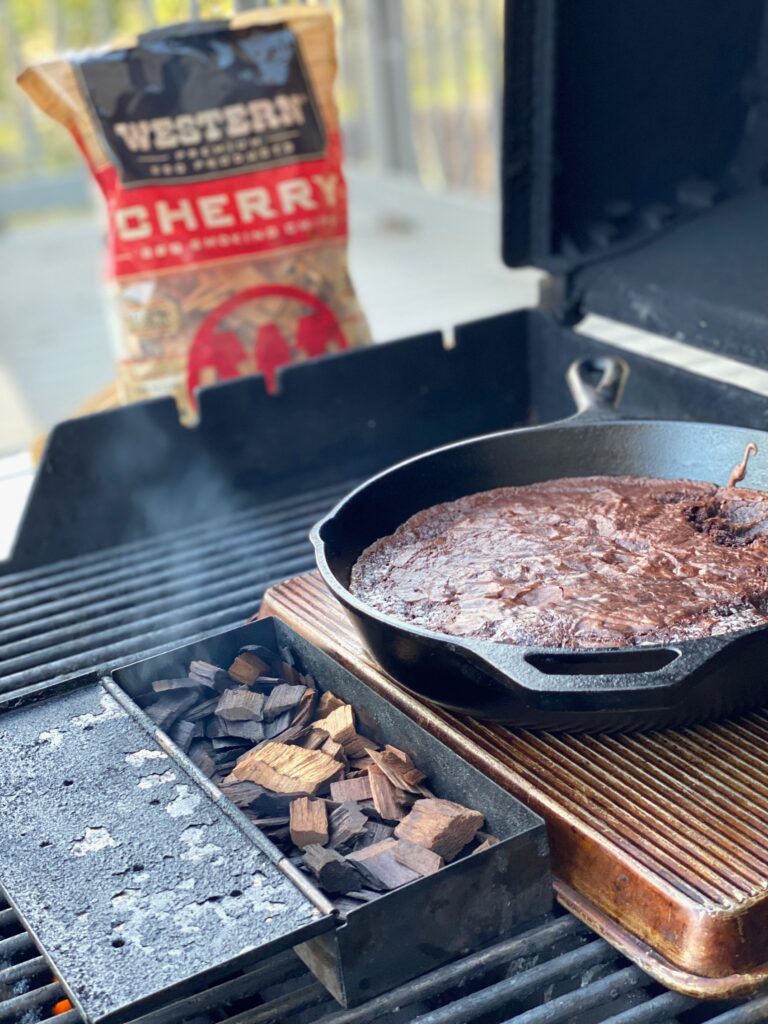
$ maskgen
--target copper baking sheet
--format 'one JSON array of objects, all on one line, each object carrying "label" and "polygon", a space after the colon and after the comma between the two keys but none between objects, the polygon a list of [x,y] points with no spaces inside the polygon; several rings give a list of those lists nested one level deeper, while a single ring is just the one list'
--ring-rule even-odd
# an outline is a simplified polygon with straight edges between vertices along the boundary
[{"label": "copper baking sheet", "polygon": [[748,992],[768,981],[768,712],[760,711],[722,722],[688,728],[622,736],[580,736],[535,734],[457,716],[410,696],[382,671],[364,651],[348,619],[315,573],[285,582],[267,592],[261,614],[277,615],[355,672],[380,692],[547,819],[560,900],[666,985],[691,994],[723,998]]}]

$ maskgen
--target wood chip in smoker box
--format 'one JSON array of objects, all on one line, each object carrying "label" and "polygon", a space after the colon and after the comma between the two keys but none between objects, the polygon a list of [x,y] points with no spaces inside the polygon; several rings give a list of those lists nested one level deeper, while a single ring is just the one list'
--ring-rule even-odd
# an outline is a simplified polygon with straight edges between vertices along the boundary
[{"label": "wood chip in smoker box", "polygon": [[[323,749],[324,745],[328,741],[328,737],[327,733],[320,729],[314,728],[310,728],[306,735],[297,740],[297,744],[306,749]],[[328,750],[329,756],[333,756]]]},{"label": "wood chip in smoker box", "polygon": [[[273,828],[266,830],[266,834],[270,841],[274,844],[285,854],[289,850],[293,848],[290,838],[290,834],[288,825],[277,828]],[[247,817],[251,812],[245,812]],[[261,827],[255,821],[254,822],[259,827]]]},{"label": "wood chip in smoker box", "polygon": [[189,678],[198,685],[205,686],[210,689],[220,691],[224,689],[233,682],[227,673],[221,667],[202,661],[199,660],[190,662],[189,671]]},{"label": "wood chip in smoker box", "polygon": [[224,723],[225,735],[240,738],[254,743],[263,740],[265,736],[264,723],[257,721],[228,721]]},{"label": "wood chip in smoker box", "polygon": [[204,729],[205,736],[211,739],[216,739],[224,737],[227,732],[227,728],[226,723],[216,717],[212,716],[205,722]]},{"label": "wood chip in smoker box", "polygon": [[265,723],[265,732],[274,730],[275,736],[269,738],[280,742],[294,744],[308,732],[307,727],[292,725],[288,728],[281,731],[281,727],[284,717],[280,721],[276,720],[272,723]]},{"label": "wood chip in smoker box", "polygon": [[178,718],[182,717],[191,709],[198,699],[198,695],[193,691],[184,690],[184,691],[173,691],[166,693],[157,701],[147,706],[144,710],[148,717],[162,730],[168,731]]},{"label": "wood chip in smoker box", "polygon": [[[459,804],[434,797],[424,785],[425,778],[408,753],[388,744],[381,750],[374,741],[359,733],[356,710],[329,692],[319,693],[314,680],[263,648],[242,650],[233,664],[233,676],[206,662],[192,663],[189,677],[159,681],[153,686],[160,696],[145,710],[160,722],[169,722],[168,732],[206,776],[301,870],[313,874],[319,886],[335,898],[337,910],[346,913],[409,882],[439,871],[448,860],[486,850],[498,840],[482,831],[483,815]],[[210,697],[212,679],[223,686]]]},{"label": "wood chip in smoker box", "polygon": [[366,817],[370,821],[377,821],[381,819],[371,799],[354,801],[355,805]]},{"label": "wood chip in smoker box", "polygon": [[264,792],[263,788],[253,783],[247,781],[237,782],[238,781],[228,782],[224,781],[220,787],[222,793],[237,806],[243,808],[248,807]]},{"label": "wood chip in smoker box", "polygon": [[228,670],[228,674],[235,680],[243,685],[248,686],[270,671],[270,664],[254,652],[242,652],[234,661]]},{"label": "wood chip in smoker box", "polygon": [[479,832],[475,838],[482,838],[482,840],[478,846],[472,851],[473,854],[485,852],[484,851],[491,848],[499,843],[499,839],[491,835],[487,835]]},{"label": "wood chip in smoker box", "polygon": [[389,779],[396,788],[419,794],[419,785],[426,778],[425,774],[415,767],[409,756],[393,747],[389,747],[382,751],[370,750],[368,755],[376,765]]},{"label": "wood chip in smoker box", "polygon": [[152,684],[152,690],[156,693],[163,693],[171,691],[186,690],[194,689],[206,684],[196,682],[188,677],[181,677],[179,678],[173,678],[156,680]]},{"label": "wood chip in smoker box", "polygon": [[180,719],[169,729],[169,736],[184,752],[188,751],[192,741],[199,733],[199,727],[197,723],[191,722],[185,719]]},{"label": "wood chip in smoker box", "polygon": [[286,711],[276,718],[269,722],[265,722],[263,726],[265,738],[270,739],[278,738],[282,739],[281,734],[286,732],[291,725],[291,711]]},{"label": "wood chip in smoker box", "polygon": [[347,756],[350,757],[365,756],[369,747],[375,748],[375,743],[367,738],[359,735],[356,731],[354,713],[350,705],[342,704],[324,718],[315,721],[314,725],[327,731],[330,738],[342,745]]},{"label": "wood chip in smoker box", "polygon": [[214,713],[216,707],[220,698],[218,696],[214,696],[192,707],[192,709],[183,716],[190,721],[198,721],[203,719]]},{"label": "wood chip in smoker box", "polygon": [[410,812],[395,829],[395,835],[400,839],[407,839],[439,854],[447,861],[452,860],[473,838],[484,822],[484,816],[479,812],[448,800],[436,799],[422,799],[415,802]]},{"label": "wood chip in smoker box", "polygon": [[348,704],[341,704],[322,719],[315,721],[314,726],[327,732],[330,738],[344,746],[346,741],[353,739],[356,735],[353,709]]},{"label": "wood chip in smoker box", "polygon": [[367,750],[362,756],[358,755],[352,756],[349,759],[349,767],[351,771],[360,770],[368,770],[375,764],[369,755],[369,751]]},{"label": "wood chip in smoker box", "polygon": [[352,802],[347,802],[334,809],[329,816],[329,846],[344,853],[350,850],[358,838],[365,834],[368,817]]},{"label": "wood chip in smoker box", "polygon": [[357,839],[354,845],[355,851],[380,842],[393,836],[394,830],[393,826],[387,825],[374,820],[368,820],[364,834]]},{"label": "wood chip in smoker box", "polygon": [[347,862],[353,864],[367,886],[382,891],[389,891],[422,877],[419,873],[401,863],[395,858],[396,839],[390,838],[347,855]]},{"label": "wood chip in smoker box", "polygon": [[249,745],[249,741],[238,737],[226,736],[212,738],[213,751],[243,751],[247,749]]},{"label": "wood chip in smoker box", "polygon": [[370,782],[367,773],[356,778],[349,778],[336,782],[332,782],[330,788],[331,799],[340,803],[348,801],[359,801],[371,799],[372,795]]},{"label": "wood chip in smoker box", "polygon": [[286,828],[289,824],[289,817],[282,817],[275,816],[271,817],[252,817],[251,820],[256,826],[268,832],[273,830]]},{"label": "wood chip in smoker box", "polygon": [[350,760],[350,767],[353,769],[360,769],[367,768],[371,762],[368,756],[370,749],[377,750],[376,742],[361,734],[357,733],[344,743],[345,753]]},{"label": "wood chip in smoker box", "polygon": [[[346,758],[343,747],[340,743],[328,737],[320,749],[335,759],[345,762]],[[314,728],[313,727],[312,732],[317,732],[321,730]]]},{"label": "wood chip in smoker box", "polygon": [[290,837],[294,845],[301,848],[311,845],[324,845],[328,842],[329,832],[327,809],[324,800],[301,797],[294,800],[290,806]]},{"label": "wood chip in smoker box", "polygon": [[240,687],[226,690],[221,696],[216,707],[216,713],[218,717],[231,721],[258,721],[262,719],[265,706],[265,699],[263,695]]},{"label": "wood chip in smoker box", "polygon": [[329,893],[342,893],[359,888],[361,883],[361,879],[354,867],[343,857],[334,850],[325,848],[319,845],[308,845],[304,852],[303,863],[316,878],[320,888]]},{"label": "wood chip in smoker box", "polygon": [[266,673],[272,675],[277,674],[283,663],[281,656],[270,648],[263,645],[253,644],[242,646],[237,654],[240,656],[250,656],[261,659],[267,666]]},{"label": "wood chip in smoker box", "polygon": [[210,778],[216,772],[216,765],[213,756],[213,750],[210,741],[197,738],[192,741],[188,754],[191,760],[200,770],[205,775]]},{"label": "wood chip in smoker box", "polygon": [[284,682],[294,685],[300,682],[300,675],[293,665],[289,662],[281,661],[279,667],[279,672],[277,673]]},{"label": "wood chip in smoker box", "polygon": [[275,741],[271,741],[261,747],[248,752],[231,774],[238,780],[247,779],[276,792],[295,793],[313,795],[324,785],[328,783],[340,773],[342,765],[319,750],[309,750]]},{"label": "wood chip in smoker box", "polygon": [[344,706],[344,702],[329,691],[325,691],[320,696],[318,703],[316,718],[319,722],[333,711],[340,707]]},{"label": "wood chip in smoker box", "polygon": [[284,681],[278,677],[268,676],[262,676],[264,677],[259,677],[257,681],[250,686],[253,688],[258,689],[259,692],[263,692],[267,695],[276,686]]},{"label": "wood chip in smoker box", "polygon": [[399,862],[422,876],[432,874],[441,869],[445,863],[444,859],[438,854],[408,840],[403,839],[398,841],[394,849],[394,856]]},{"label": "wood chip in smoker box", "polygon": [[263,716],[268,721],[276,718],[284,713],[292,711],[300,702],[307,689],[304,685],[291,685],[284,683],[280,683],[270,691],[263,708]]},{"label": "wood chip in smoker box", "polygon": [[403,800],[404,796],[403,791],[395,787],[387,776],[377,767],[373,765],[368,772],[368,777],[373,803],[383,821],[398,821],[402,819],[406,812]]},{"label": "wood chip in smoker box", "polygon": [[241,808],[250,807],[263,817],[283,816],[289,812],[290,804],[300,795],[295,793],[277,793],[269,791],[251,781],[224,780],[220,786],[221,792]]},{"label": "wood chip in smoker box", "polygon": [[306,684],[301,684],[305,686],[305,692],[300,701],[298,706],[293,713],[293,724],[297,726],[309,726],[314,719],[317,706],[317,701],[318,691],[312,686],[306,686]]}]

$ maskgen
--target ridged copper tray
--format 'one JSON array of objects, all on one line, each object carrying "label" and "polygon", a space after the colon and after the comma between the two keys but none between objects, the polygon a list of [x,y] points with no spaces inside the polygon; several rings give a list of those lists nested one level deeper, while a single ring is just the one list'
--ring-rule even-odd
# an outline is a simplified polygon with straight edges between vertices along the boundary
[{"label": "ridged copper tray", "polygon": [[768,984],[768,710],[693,728],[620,736],[580,736],[535,734],[457,716],[410,696],[371,660],[342,610],[315,573],[281,583],[266,593],[261,615],[276,615],[360,676],[363,680],[544,816],[548,825],[559,900],[668,987],[700,997],[725,998],[746,994]]}]

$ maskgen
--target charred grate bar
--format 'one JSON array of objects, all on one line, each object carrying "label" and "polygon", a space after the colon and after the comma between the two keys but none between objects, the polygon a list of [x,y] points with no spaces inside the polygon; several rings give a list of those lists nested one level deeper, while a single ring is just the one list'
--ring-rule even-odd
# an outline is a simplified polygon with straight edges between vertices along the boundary
[{"label": "charred grate bar", "polygon": [[3,662],[0,668],[0,693],[65,679],[95,667],[106,669],[118,667],[137,655],[151,656],[175,645],[239,623],[254,614],[267,587],[285,577],[310,570],[314,564],[307,536],[312,525],[341,495],[354,486],[354,481],[345,481],[229,515],[205,524],[42,568],[0,576],[0,617],[3,639]]},{"label": "charred grate bar", "polygon": [[[136,1019],[135,1024],[174,1024],[191,1019],[202,1024],[265,1024],[279,1020],[285,1024],[364,1024],[375,1019],[424,1024],[469,1024],[477,1020],[508,1021],[513,1024],[556,1024],[582,1020],[627,1024],[746,1024],[767,1019],[768,995],[740,1005],[729,1003],[705,1003],[666,991],[570,915],[564,915],[457,962],[437,970],[352,1010],[341,1009],[292,952],[279,953],[253,970],[225,980],[204,991],[172,1003]],[[9,1024],[83,1024],[79,1012],[53,1007],[67,997],[61,985],[53,980],[50,967],[10,907],[0,902],[0,1021]]]}]

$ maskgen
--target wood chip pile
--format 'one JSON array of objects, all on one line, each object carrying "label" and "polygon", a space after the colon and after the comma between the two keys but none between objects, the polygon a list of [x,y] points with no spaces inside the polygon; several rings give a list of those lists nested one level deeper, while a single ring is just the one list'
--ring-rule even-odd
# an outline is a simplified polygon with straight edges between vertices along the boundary
[{"label": "wood chip pile", "polygon": [[145,706],[145,713],[180,746],[203,773],[302,870],[346,912],[412,881],[435,872],[457,858],[486,849],[499,840],[483,831],[484,815],[460,804],[435,797],[426,785],[426,778],[407,753],[389,744],[382,747],[359,731],[354,709],[329,691],[320,692],[311,676],[303,675],[268,648],[252,646],[243,648],[228,669],[200,661],[191,662],[187,677],[156,680],[152,685],[154,699]]}]

